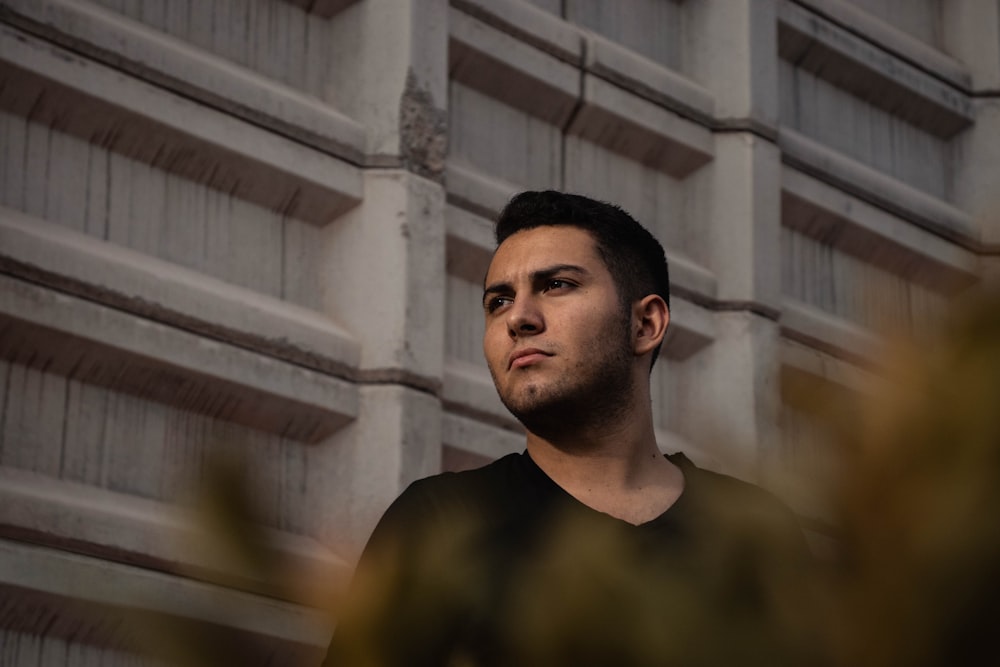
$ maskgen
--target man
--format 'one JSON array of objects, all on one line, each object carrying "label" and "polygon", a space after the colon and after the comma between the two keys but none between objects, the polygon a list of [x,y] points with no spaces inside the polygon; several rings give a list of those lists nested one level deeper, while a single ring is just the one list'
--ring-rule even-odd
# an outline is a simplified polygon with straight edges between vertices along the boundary
[{"label": "man", "polygon": [[620,208],[579,196],[549,191],[523,193],[513,198],[497,219],[495,252],[484,280],[485,356],[501,401],[526,428],[526,449],[474,471],[443,474],[414,483],[389,508],[372,535],[359,565],[350,600],[340,618],[326,665],[400,665],[717,664],[761,660],[776,665],[800,656],[801,637],[795,632],[796,601],[785,594],[797,587],[805,550],[800,532],[788,510],[756,487],[694,467],[683,455],[663,456],[655,439],[649,378],[669,323],[669,285],[665,252],[653,236]]}]

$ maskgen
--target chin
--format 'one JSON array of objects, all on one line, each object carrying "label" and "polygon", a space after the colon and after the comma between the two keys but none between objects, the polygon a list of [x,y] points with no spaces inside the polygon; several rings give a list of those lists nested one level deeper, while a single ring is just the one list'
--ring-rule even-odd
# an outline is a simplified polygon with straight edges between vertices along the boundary
[{"label": "chin", "polygon": [[524,388],[513,395],[501,396],[502,401],[511,414],[529,430],[535,432],[549,424],[559,424],[565,427],[567,418],[571,417],[576,411],[575,407],[576,402],[569,396],[533,385]]}]

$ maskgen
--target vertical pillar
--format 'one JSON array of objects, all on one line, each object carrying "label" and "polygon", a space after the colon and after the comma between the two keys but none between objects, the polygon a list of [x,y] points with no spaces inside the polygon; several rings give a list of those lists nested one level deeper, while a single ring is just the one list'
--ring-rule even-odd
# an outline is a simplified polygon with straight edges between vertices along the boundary
[{"label": "vertical pillar", "polygon": [[366,126],[368,142],[362,204],[324,229],[324,264],[319,285],[324,310],[344,325],[362,344],[360,367],[351,370],[361,387],[360,419],[330,440],[315,473],[329,480],[326,493],[330,541],[346,546],[347,553],[359,547],[386,506],[412,481],[441,470],[441,389],[443,370],[445,259],[444,194],[442,179],[446,147],[447,35],[448,0],[364,0],[346,7],[336,23],[333,49],[338,65],[328,88],[328,100]]},{"label": "vertical pillar", "polygon": [[952,0],[942,4],[945,48],[970,70],[973,102],[975,109],[975,124],[961,133],[955,140],[955,204],[969,212],[980,231],[980,239],[990,256],[984,258],[984,268],[988,278],[1000,279],[1000,262],[996,259],[1000,248],[1000,198],[996,186],[996,174],[1000,166],[1000,4],[993,0]]},{"label": "vertical pillar", "polygon": [[692,7],[695,34],[701,39],[691,54],[691,75],[714,94],[716,105],[715,159],[694,177],[706,183],[697,190],[708,194],[695,205],[695,221],[703,227],[708,265],[717,278],[717,339],[702,354],[702,384],[694,390],[704,395],[701,402],[711,414],[703,414],[704,439],[716,459],[732,466],[729,472],[752,478],[766,442],[776,439],[776,408],[770,395],[776,392],[778,317],[781,300],[780,269],[780,153],[776,145],[779,110],[776,4],[770,0],[709,0]]}]

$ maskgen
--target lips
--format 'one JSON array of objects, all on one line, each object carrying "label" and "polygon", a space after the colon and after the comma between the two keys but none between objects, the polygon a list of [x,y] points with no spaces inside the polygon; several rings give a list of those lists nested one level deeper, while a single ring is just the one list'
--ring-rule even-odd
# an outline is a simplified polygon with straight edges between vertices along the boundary
[{"label": "lips", "polygon": [[526,348],[515,352],[510,357],[508,368],[511,369],[519,368],[535,364],[552,355],[536,348]]}]

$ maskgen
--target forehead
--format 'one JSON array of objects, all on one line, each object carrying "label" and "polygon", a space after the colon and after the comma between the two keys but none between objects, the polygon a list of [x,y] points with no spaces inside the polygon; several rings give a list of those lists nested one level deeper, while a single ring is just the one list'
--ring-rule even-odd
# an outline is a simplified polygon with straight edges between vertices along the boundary
[{"label": "forehead", "polygon": [[496,250],[487,271],[486,282],[509,279],[554,265],[565,264],[580,266],[593,273],[600,273],[605,267],[598,253],[595,240],[588,231],[573,226],[564,225],[560,226],[542,226],[520,231],[507,238]]}]

